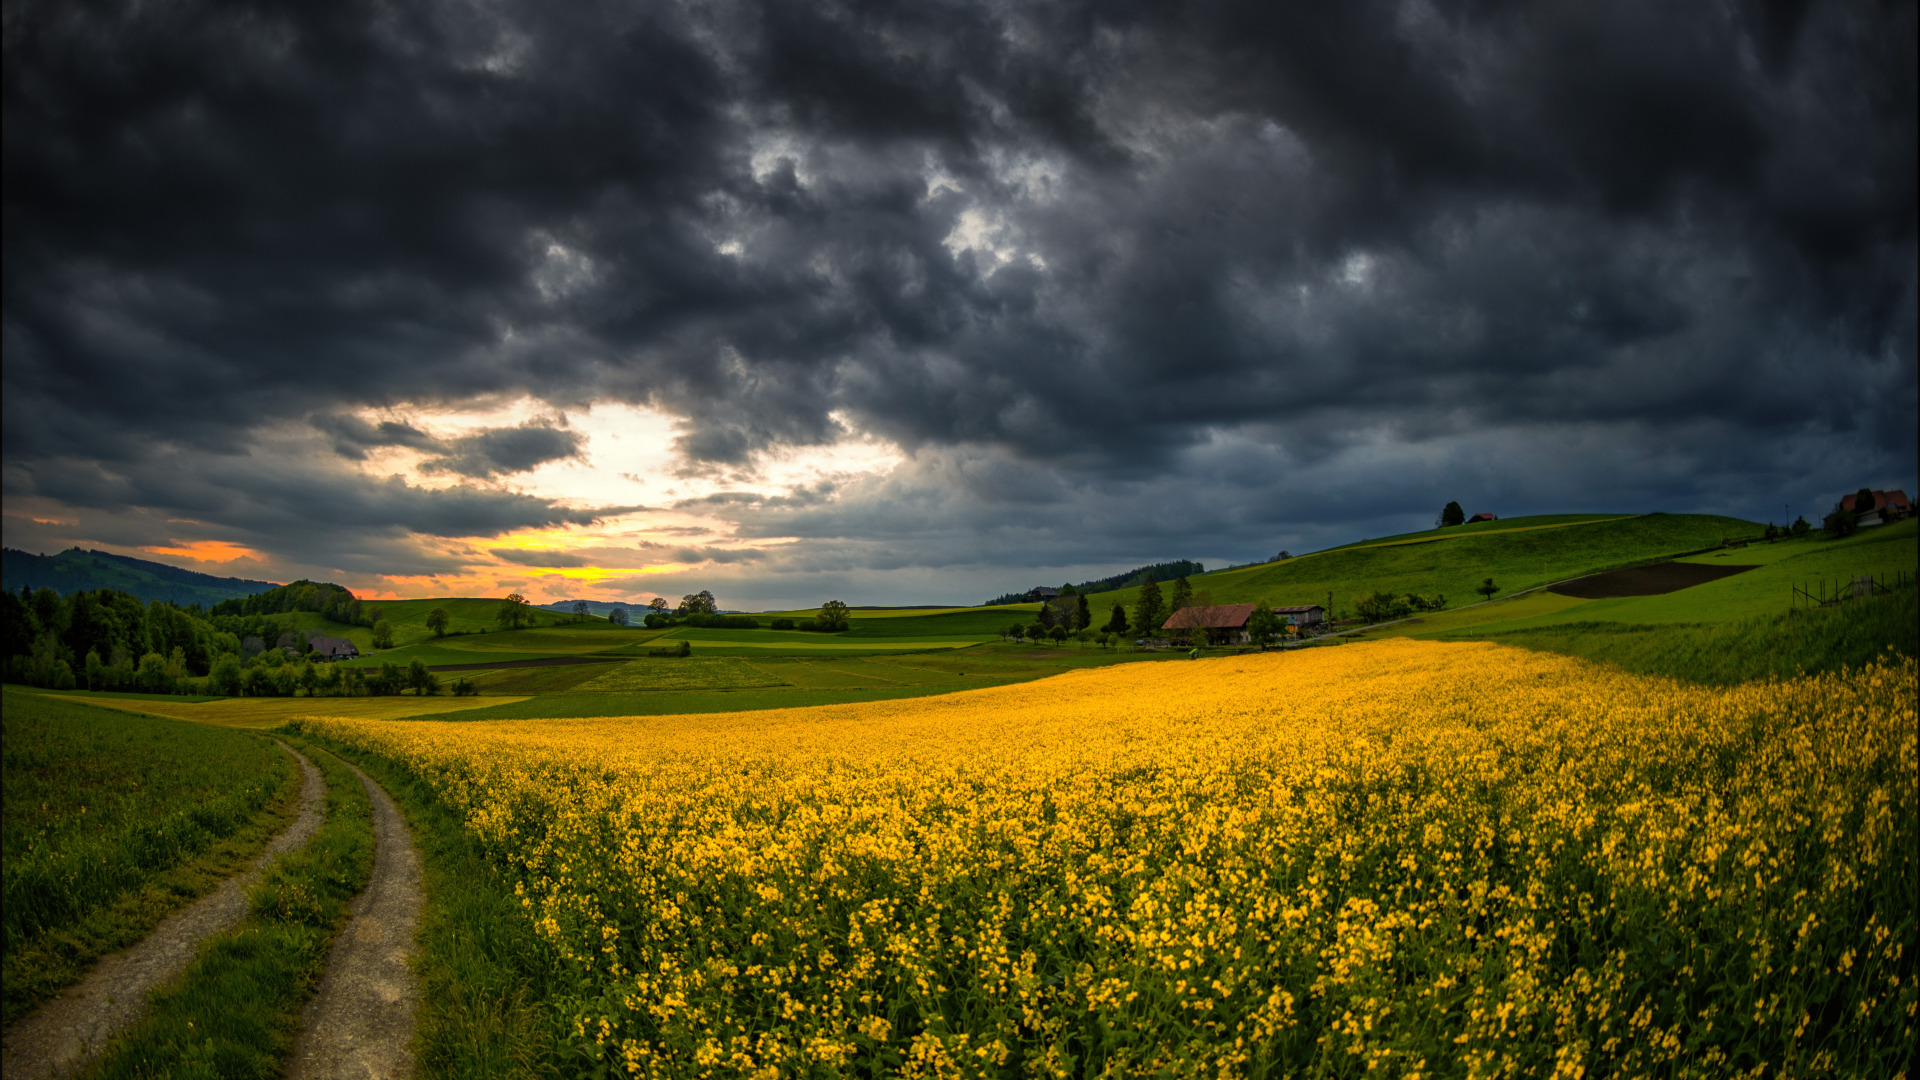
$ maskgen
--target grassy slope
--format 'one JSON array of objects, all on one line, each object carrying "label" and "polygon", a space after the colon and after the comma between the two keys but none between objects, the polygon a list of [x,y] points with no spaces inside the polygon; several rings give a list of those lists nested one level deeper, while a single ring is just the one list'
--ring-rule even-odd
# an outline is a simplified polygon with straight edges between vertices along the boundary
[{"label": "grassy slope", "polygon": [[[1253,567],[1190,578],[1195,590],[1209,590],[1215,603],[1247,603],[1264,599],[1277,605],[1325,603],[1329,591],[1338,609],[1347,610],[1355,597],[1370,591],[1445,593],[1451,608],[1479,601],[1473,590],[1488,575],[1508,594],[1555,580],[1711,546],[1725,537],[1758,535],[1759,525],[1719,516],[1654,514],[1635,517],[1594,520],[1592,516],[1566,515],[1517,519],[1382,539]],[[1131,608],[1138,590],[1125,589],[1089,597],[1098,623],[1116,601]]]},{"label": "grassy slope", "polygon": [[358,778],[328,752],[302,746],[326,778],[325,824],[304,847],[281,856],[250,892],[250,917],[240,926],[201,945],[200,954],[178,982],[153,994],[153,1012],[113,1044],[89,1075],[94,1080],[115,1080],[164,1076],[268,1080],[283,1075],[285,1059],[295,1045],[302,1006],[317,987],[331,940],[348,918],[350,902],[369,880],[374,850],[370,803]]},{"label": "grassy slope", "polygon": [[[7,690],[4,696],[4,810],[0,814],[4,839],[5,1015],[10,1020],[78,977],[97,957],[138,940],[169,912],[207,891],[256,854],[289,815],[298,792],[297,773],[283,753],[256,736],[151,716],[133,716],[55,697]],[[142,708],[148,703],[121,699],[121,708]]]},{"label": "grassy slope", "polygon": [[1910,656],[1916,653],[1913,591],[1814,611],[1791,612],[1789,586],[1826,578],[1830,592],[1835,581],[1870,573],[1894,577],[1903,570],[1910,581],[1920,566],[1920,522],[1909,520],[1839,540],[1811,539],[1752,545],[1742,549],[1687,558],[1688,563],[1756,565],[1746,573],[1663,595],[1585,601],[1544,592],[1448,612],[1378,629],[1367,637],[1482,638],[1604,661],[1635,671],[1719,684],[1858,666],[1888,647]]},{"label": "grassy slope", "polygon": [[1452,611],[1380,631],[1380,636],[1437,636],[1468,631],[1492,633],[1573,623],[1680,624],[1719,622],[1769,616],[1782,617],[1789,609],[1791,586],[1826,579],[1829,592],[1835,581],[1869,573],[1890,575],[1903,570],[1912,577],[1920,560],[1920,518],[1869,530],[1841,540],[1810,539],[1753,545],[1726,553],[1724,560],[1717,553],[1686,559],[1693,563],[1755,565],[1755,570],[1663,595],[1582,601],[1564,597],[1531,597],[1458,612]]}]

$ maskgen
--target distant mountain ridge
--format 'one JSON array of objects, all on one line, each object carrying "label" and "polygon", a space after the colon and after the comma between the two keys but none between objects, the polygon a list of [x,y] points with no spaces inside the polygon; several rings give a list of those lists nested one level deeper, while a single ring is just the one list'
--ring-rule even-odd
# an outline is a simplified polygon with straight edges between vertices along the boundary
[{"label": "distant mountain ridge", "polygon": [[[645,602],[611,602],[592,600],[586,600],[590,614],[597,616],[604,617],[617,608],[627,610],[629,614],[644,613],[647,609]],[[574,605],[579,601],[571,600],[564,600],[534,606],[540,609],[570,614],[574,612]]]},{"label": "distant mountain ridge", "polygon": [[122,591],[152,602],[157,600],[182,606],[196,604],[207,607],[226,599],[249,596],[279,587],[277,582],[218,576],[96,550],[88,551],[75,547],[50,557],[10,548],[0,549],[0,581],[6,590],[50,588],[64,596],[104,588]]}]

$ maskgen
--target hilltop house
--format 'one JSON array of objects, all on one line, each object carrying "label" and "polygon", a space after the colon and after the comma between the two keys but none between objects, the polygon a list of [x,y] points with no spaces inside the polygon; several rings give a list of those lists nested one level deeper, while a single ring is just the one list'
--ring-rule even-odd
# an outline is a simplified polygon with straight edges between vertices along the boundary
[{"label": "hilltop house", "polygon": [[1497,520],[1497,514],[1486,512],[1481,512],[1474,515],[1467,519],[1466,523],[1473,523],[1491,521]]},{"label": "hilltop house", "polygon": [[1841,500],[1841,508],[1855,513],[1857,526],[1864,527],[1886,523],[1904,518],[1911,513],[1911,507],[1905,491],[1897,489],[1892,491],[1873,490],[1874,506],[1862,509],[1856,505],[1857,494],[1846,495]]},{"label": "hilltop house", "polygon": [[1247,625],[1254,610],[1252,603],[1187,607],[1173,613],[1163,624],[1163,628],[1170,631],[1187,630],[1204,630],[1209,644],[1246,643],[1250,640]]},{"label": "hilltop house", "polygon": [[1299,627],[1318,625],[1325,622],[1326,612],[1321,605],[1281,606],[1273,609],[1275,615],[1288,624]]},{"label": "hilltop house", "polygon": [[1059,590],[1051,587],[1038,587],[1028,591],[1023,598],[1024,602],[1044,602],[1060,596]]},{"label": "hilltop house", "polygon": [[356,658],[360,655],[355,645],[347,639],[324,636],[316,636],[309,640],[310,658],[321,660],[340,660]]}]

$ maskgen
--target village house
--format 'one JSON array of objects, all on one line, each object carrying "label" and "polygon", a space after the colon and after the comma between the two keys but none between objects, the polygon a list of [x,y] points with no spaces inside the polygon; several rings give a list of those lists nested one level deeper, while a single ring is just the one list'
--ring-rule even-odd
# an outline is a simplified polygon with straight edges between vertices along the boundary
[{"label": "village house", "polygon": [[1273,608],[1274,614],[1287,624],[1299,627],[1318,625],[1325,622],[1325,609],[1320,605],[1305,605],[1301,606],[1287,606]]},{"label": "village house", "polygon": [[1856,524],[1862,528],[1903,519],[1911,513],[1911,507],[1905,491],[1897,489],[1892,491],[1873,490],[1874,505],[1863,509],[1857,505],[1857,494],[1846,495],[1841,500],[1841,509],[1856,513]]},{"label": "village house", "polygon": [[355,645],[347,639],[324,636],[316,636],[309,640],[310,655],[313,659],[324,660],[340,660],[356,658],[360,655]]},{"label": "village house", "polygon": [[1203,630],[1208,644],[1246,644],[1250,639],[1247,626],[1254,609],[1252,603],[1187,607],[1175,612],[1162,625],[1167,631],[1184,631]]}]

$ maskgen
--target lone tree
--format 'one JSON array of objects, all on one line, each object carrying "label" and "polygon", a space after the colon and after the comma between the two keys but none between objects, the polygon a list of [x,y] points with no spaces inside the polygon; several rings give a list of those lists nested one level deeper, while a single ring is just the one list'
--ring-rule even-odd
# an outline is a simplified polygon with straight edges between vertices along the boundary
[{"label": "lone tree", "polygon": [[1194,604],[1192,586],[1184,574],[1175,581],[1168,607],[1169,613],[1179,611]]},{"label": "lone tree", "polygon": [[444,636],[449,622],[449,616],[444,608],[436,607],[426,617],[426,624],[435,637]]},{"label": "lone tree", "polygon": [[1248,621],[1247,628],[1251,643],[1257,645],[1266,645],[1279,631],[1280,623],[1267,600],[1258,601]]},{"label": "lone tree", "polygon": [[373,627],[372,643],[375,648],[384,649],[389,649],[393,647],[393,633],[391,625],[387,620],[381,619],[376,622]]},{"label": "lone tree", "polygon": [[822,605],[815,618],[816,627],[821,630],[830,631],[844,631],[850,626],[850,609],[840,600],[831,600]]},{"label": "lone tree", "polygon": [[1491,577],[1483,579],[1482,584],[1476,587],[1476,591],[1490,599],[1499,591],[1499,588]]},{"label": "lone tree", "polygon": [[517,629],[530,620],[530,610],[527,600],[520,593],[513,593],[502,600],[497,612],[497,620],[504,628]]},{"label": "lone tree", "polygon": [[438,677],[428,669],[422,658],[416,657],[410,661],[406,675],[407,685],[413,689],[417,695],[431,694],[438,691]]},{"label": "lone tree", "polygon": [[583,599],[573,602],[571,609],[577,621],[587,621],[591,614],[589,603]]},{"label": "lone tree", "polygon": [[1166,605],[1158,586],[1151,576],[1147,576],[1142,585],[1136,602],[1134,624],[1137,631],[1142,634],[1151,634],[1165,618],[1167,611]]},{"label": "lone tree", "polygon": [[654,613],[663,614],[669,612],[669,604],[663,597],[655,596],[649,601],[648,606],[649,610]]},{"label": "lone tree", "polygon": [[1437,527],[1445,527],[1463,524],[1465,520],[1463,508],[1457,501],[1449,501],[1443,509],[1437,522]]},{"label": "lone tree", "polygon": [[609,612],[608,619],[611,624],[623,627],[629,625],[629,615],[625,609],[616,607]]}]

